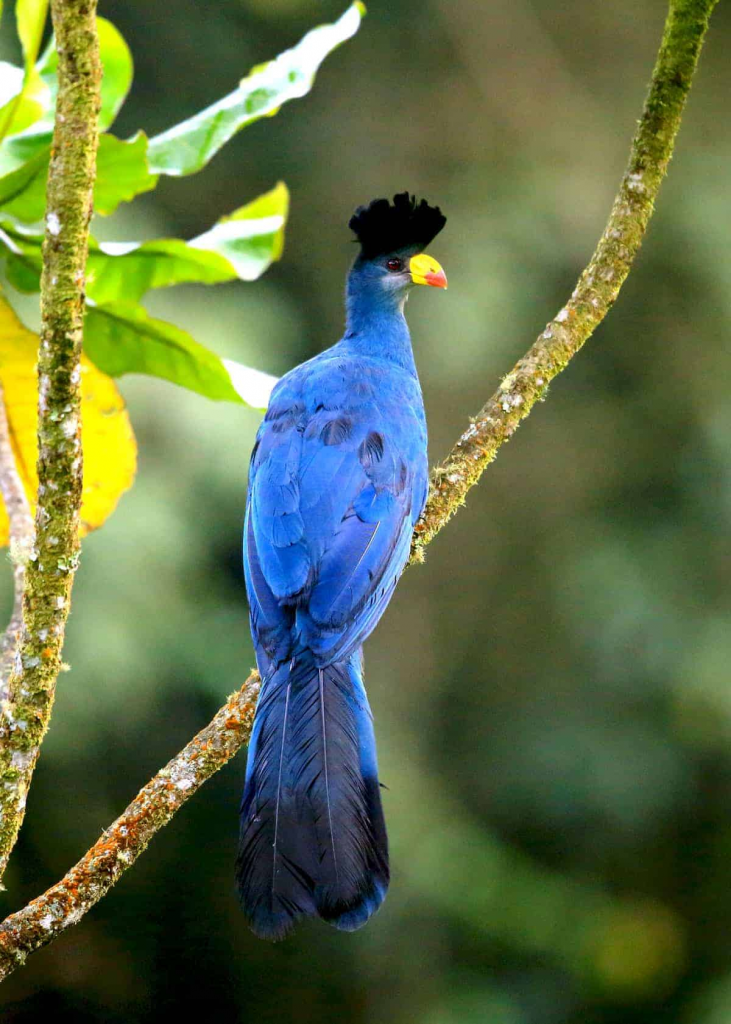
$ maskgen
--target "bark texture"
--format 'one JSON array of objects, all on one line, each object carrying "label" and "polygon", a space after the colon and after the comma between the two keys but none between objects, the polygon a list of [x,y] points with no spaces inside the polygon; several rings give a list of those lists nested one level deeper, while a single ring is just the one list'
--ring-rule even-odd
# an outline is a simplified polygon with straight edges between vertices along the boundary
[{"label": "bark texture", "polygon": [[466,495],[530,411],[546,394],[549,384],[578,352],[610,310],[640,248],[668,165],[708,24],[717,0],[671,0],[663,36],[646,101],[631,148],[629,160],[603,234],[570,299],[546,326],[526,355],[517,363],[459,439],[446,459],[433,470],[429,500],[415,532],[410,560],[423,561],[423,550],[465,501]]},{"label": "bark texture", "polygon": [[59,58],[56,118],[48,182],[41,299],[42,326],[38,366],[38,497],[35,521],[35,543],[26,560],[22,607],[23,624],[18,634],[0,725],[0,878],[4,870],[24,816],[26,797],[42,741],[48,727],[59,669],[72,583],[78,561],[82,471],[80,404],[80,360],[83,328],[85,271],[95,175],[101,73],[96,25],[96,0],[52,0],[51,8]]},{"label": "bark texture", "polygon": [[258,674],[252,673],[243,688],[232,695],[210,723],[144,787],[122,814],[100,837],[82,859],[55,885],[19,912],[10,916],[0,927],[0,981],[26,960],[26,955],[49,942],[80,919],[111,887],[144,850],[151,839],[210,776],[232,757],[249,738],[259,689]]}]

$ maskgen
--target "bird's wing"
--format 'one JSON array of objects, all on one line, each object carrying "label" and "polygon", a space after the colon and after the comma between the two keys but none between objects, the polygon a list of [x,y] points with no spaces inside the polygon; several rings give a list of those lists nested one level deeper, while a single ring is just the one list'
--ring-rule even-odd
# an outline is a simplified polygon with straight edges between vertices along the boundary
[{"label": "bird's wing", "polygon": [[385,400],[353,402],[347,393],[331,394],[308,415],[299,402],[273,401],[269,418],[262,426],[251,466],[247,536],[247,568],[253,624],[272,638],[285,624],[284,617],[294,605],[304,641],[324,657],[346,657],[372,630],[386,605],[408,555],[411,532],[427,491],[423,431],[409,404],[388,406]]},{"label": "bird's wing", "polygon": [[[278,661],[287,656],[290,644],[289,636],[294,614],[288,603],[292,596],[306,585],[310,568],[309,556],[301,540],[302,522],[299,513],[298,471],[301,453],[301,433],[297,429],[303,409],[288,391],[285,378],[274,390],[267,414],[259,429],[251,457],[244,536],[244,565],[252,631],[262,674],[268,666],[260,664],[262,658]],[[299,536],[298,541],[287,542],[287,536]]]}]

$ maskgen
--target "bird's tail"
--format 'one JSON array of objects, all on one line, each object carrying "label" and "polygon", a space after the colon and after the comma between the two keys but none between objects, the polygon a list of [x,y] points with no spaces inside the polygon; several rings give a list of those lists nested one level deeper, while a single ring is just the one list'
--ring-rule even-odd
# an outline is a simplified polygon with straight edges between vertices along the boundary
[{"label": "bird's tail", "polygon": [[248,752],[247,774],[242,804],[237,880],[241,903],[255,934],[273,940],[284,936],[300,916],[320,916],[341,930],[354,930],[364,924],[385,898],[389,878],[387,840],[380,797],[372,719],[362,681],[360,651],[346,661],[318,668],[308,649],[273,671],[263,683]]}]

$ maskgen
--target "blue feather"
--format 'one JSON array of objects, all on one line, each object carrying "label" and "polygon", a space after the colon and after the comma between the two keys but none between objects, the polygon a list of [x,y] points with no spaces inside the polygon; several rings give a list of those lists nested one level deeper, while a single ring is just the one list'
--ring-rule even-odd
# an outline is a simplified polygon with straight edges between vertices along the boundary
[{"label": "blue feather", "polygon": [[403,307],[409,278],[394,282],[381,255],[357,260],[348,278],[346,333],[338,344],[288,373],[276,386],[251,459],[244,550],[245,571],[252,633],[263,682],[250,743],[243,799],[237,877],[242,906],[256,934],[279,939],[302,917],[319,916],[345,931],[360,927],[382,903],[388,886],[388,857],[371,716],[361,676],[362,646],[383,614],[407,560],[413,528],[425,502],[428,484],[425,417]]},{"label": "blue feather", "polygon": [[388,884],[387,843],[380,798],[371,715],[359,673],[358,657],[319,669],[307,650],[288,663],[283,664],[264,682],[249,750],[246,785],[241,808],[241,831],[237,875],[240,893],[254,931],[264,938],[281,939],[300,916],[315,914],[348,931],[367,918],[383,900]]}]

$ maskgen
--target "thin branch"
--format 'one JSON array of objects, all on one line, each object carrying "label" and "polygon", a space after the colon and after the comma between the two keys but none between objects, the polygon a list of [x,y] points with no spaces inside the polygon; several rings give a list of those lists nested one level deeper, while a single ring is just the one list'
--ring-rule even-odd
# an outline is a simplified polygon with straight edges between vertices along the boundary
[{"label": "thin branch", "polygon": [[22,625],[22,603],[25,575],[25,566],[33,551],[34,529],[30,506],[17,467],[5,405],[3,388],[0,383],[0,489],[9,520],[10,557],[13,565],[14,598],[10,621],[0,644],[0,709],[8,697],[8,678],[15,656],[18,638]]},{"label": "thin branch", "polygon": [[233,694],[208,725],[146,785],[118,819],[102,834],[97,842],[60,882],[4,922],[0,934],[0,981],[22,964],[28,954],[51,940],[82,917],[135,861],[155,834],[218,768],[228,761],[249,738],[259,690],[258,676],[253,672],[242,689]]},{"label": "thin branch", "polygon": [[[463,435],[444,464],[433,473],[431,498],[415,533],[412,561],[422,560],[422,551],[463,502],[466,493],[546,389],[547,383],[561,371],[607,313],[617,295],[644,234],[662,177],[665,173],[709,18],[717,0],[672,0],[648,99],[632,148],[629,167],[623,179],[603,236],[569,303],[561,310]],[[211,724],[159,773],[76,866],[54,887],[0,924],[0,980],[10,974],[30,953],[53,940],[91,908],[143,850],[154,834],[207,778],[230,759],[249,738],[259,678],[253,672],[242,689],[218,713]]]},{"label": "thin branch", "polygon": [[669,10],[648,96],[631,148],[629,161],[605,228],[589,264],[583,272],[572,295],[467,428],[444,462],[433,471],[429,501],[416,529],[410,561],[423,561],[423,550],[464,502],[466,495],[536,403],[545,396],[549,383],[561,372],[582,347],[613,306],[643,240],[659,189],[668,167],[710,16],[718,0],[670,0]]},{"label": "thin branch", "polygon": [[78,560],[79,513],[82,490],[82,465],[80,409],[80,360],[83,323],[85,270],[95,170],[101,74],[95,14],[96,0],[51,0],[52,15],[59,59],[57,108],[48,184],[41,292],[42,327],[38,366],[38,498],[35,522],[35,550],[26,564],[23,599],[23,625],[2,711],[0,747],[0,877],[3,872],[23,819],[27,792],[53,704],[73,580]]}]

